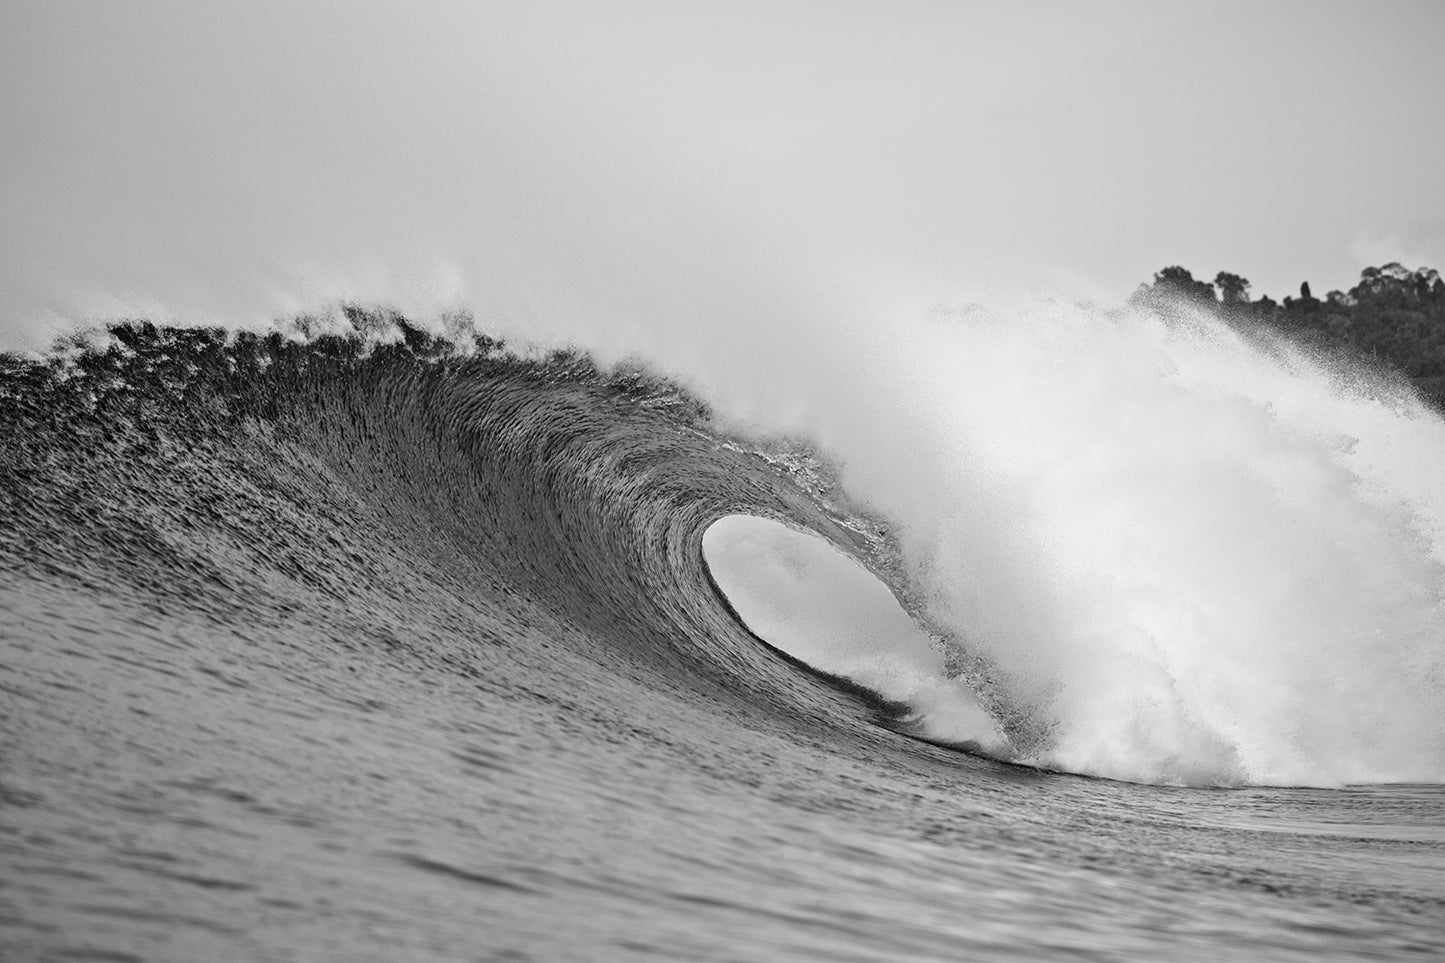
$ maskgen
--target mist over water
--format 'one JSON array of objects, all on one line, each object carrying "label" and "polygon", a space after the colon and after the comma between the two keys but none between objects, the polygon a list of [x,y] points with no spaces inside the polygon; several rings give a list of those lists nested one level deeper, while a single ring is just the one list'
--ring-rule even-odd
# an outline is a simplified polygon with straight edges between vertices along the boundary
[{"label": "mist over water", "polygon": [[[915,614],[946,637],[948,672],[971,684],[1006,724],[1020,762],[1129,780],[1197,784],[1335,784],[1445,779],[1445,423],[1404,389],[1343,362],[1318,359],[1282,340],[1242,335],[1210,317],[1172,316],[1045,303],[1030,309],[947,311],[867,331],[853,327],[854,344],[817,352],[836,368],[783,380],[735,364],[705,374],[714,400],[744,399],[754,428],[807,433],[839,461],[848,496],[893,521]],[[944,713],[919,706],[923,731],[946,740],[955,728]]]}]

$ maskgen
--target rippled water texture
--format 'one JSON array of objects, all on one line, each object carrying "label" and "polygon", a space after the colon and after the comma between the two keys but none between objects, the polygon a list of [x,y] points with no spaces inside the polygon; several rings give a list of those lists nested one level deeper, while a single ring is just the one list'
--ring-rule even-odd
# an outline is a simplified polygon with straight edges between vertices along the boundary
[{"label": "rippled water texture", "polygon": [[422,337],[364,354],[354,341],[221,340],[130,331],[130,346],[91,352],[63,371],[6,361],[0,400],[0,950],[5,959],[403,958],[944,959],[1056,955],[1260,958],[1445,952],[1445,796],[1438,787],[1213,790],[1139,786],[1010,766],[907,737],[893,705],[832,683],[759,643],[720,599],[702,560],[702,532],[731,512],[788,520],[866,558],[875,532],[819,499],[806,474],[711,432],[690,399],[644,378],[599,375],[584,364],[437,355]]}]

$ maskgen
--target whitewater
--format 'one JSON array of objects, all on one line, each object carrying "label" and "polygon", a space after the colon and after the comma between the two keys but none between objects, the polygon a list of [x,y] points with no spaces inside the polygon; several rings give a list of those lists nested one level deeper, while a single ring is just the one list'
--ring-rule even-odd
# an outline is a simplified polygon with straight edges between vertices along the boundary
[{"label": "whitewater", "polygon": [[844,489],[890,521],[899,549],[901,594],[946,642],[953,663],[974,663],[968,681],[1013,724],[1019,754],[1048,766],[1127,780],[1192,784],[1338,785],[1363,782],[1442,781],[1445,766],[1445,421],[1387,374],[1302,348],[1265,331],[1239,330],[1200,312],[1104,311],[1053,302],[1033,310],[936,319],[854,353],[885,371],[846,400],[814,410],[817,436],[841,455]]},{"label": "whitewater", "polygon": [[[865,324],[750,326],[729,337],[561,351],[510,351],[455,317],[409,322],[385,311],[348,308],[262,332],[130,325],[80,335],[45,353],[4,356],[0,374],[0,708],[6,740],[0,763],[0,947],[8,958],[942,959],[1065,956],[1288,958],[1441,953],[1445,938],[1445,421],[1386,372],[1184,308],[1162,311],[1047,302],[894,312]],[[812,603],[764,615],[749,603],[790,584]]]}]

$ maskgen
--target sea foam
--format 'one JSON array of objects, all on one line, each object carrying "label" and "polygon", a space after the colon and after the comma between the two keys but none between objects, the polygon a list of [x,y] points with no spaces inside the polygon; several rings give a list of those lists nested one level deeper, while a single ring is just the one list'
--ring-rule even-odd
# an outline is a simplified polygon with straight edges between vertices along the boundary
[{"label": "sea foam", "polygon": [[[1019,762],[1127,780],[1197,784],[1337,784],[1445,779],[1445,424],[1400,384],[1263,333],[1243,333],[1212,316],[1043,304],[1025,310],[948,312],[890,325],[888,338],[854,332],[820,353],[829,369],[761,388],[757,380],[709,373],[715,395],[747,400],[739,409],[754,427],[808,433],[837,458],[847,495],[891,520],[915,614],[945,639],[943,661],[1010,729]],[[953,716],[939,705],[937,684],[918,706],[920,729],[940,739],[956,735]]]}]

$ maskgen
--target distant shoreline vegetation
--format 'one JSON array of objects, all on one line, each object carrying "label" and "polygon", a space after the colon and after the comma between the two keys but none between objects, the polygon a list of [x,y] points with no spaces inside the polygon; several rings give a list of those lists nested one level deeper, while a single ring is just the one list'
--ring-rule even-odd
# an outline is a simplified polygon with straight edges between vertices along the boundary
[{"label": "distant shoreline vegetation", "polygon": [[1445,282],[1434,268],[1407,269],[1396,261],[1381,266],[1364,268],[1357,284],[1346,292],[1330,291],[1321,299],[1314,296],[1307,281],[1301,284],[1298,297],[1287,297],[1280,303],[1267,296],[1249,300],[1250,283],[1239,275],[1220,271],[1211,283],[1193,278],[1191,271],[1179,266],[1165,267],[1131,296],[1130,303],[1160,309],[1180,302],[1208,308],[1230,321],[1259,323],[1305,343],[1347,353],[1398,369],[1432,405],[1445,411]]}]

